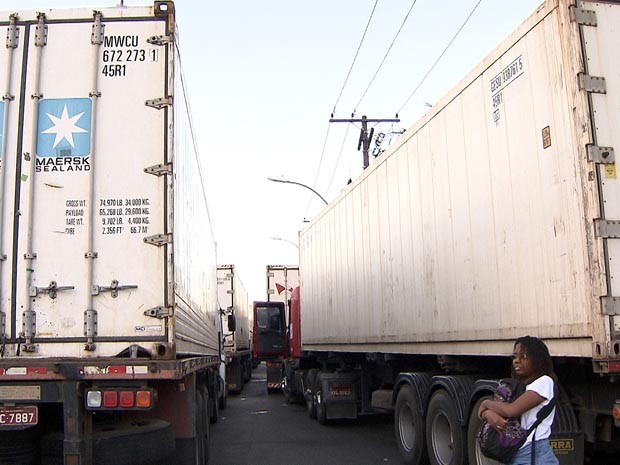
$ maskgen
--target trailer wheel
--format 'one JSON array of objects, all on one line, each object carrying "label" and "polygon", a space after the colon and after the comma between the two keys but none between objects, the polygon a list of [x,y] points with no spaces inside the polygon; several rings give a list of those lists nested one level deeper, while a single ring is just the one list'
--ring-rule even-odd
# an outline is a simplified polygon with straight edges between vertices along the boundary
[{"label": "trailer wheel", "polygon": [[291,391],[288,374],[284,378],[283,382],[283,386],[282,388],[286,404],[290,404],[294,403],[295,399],[295,397]]},{"label": "trailer wheel", "polygon": [[483,421],[478,418],[478,410],[482,402],[487,399],[491,399],[493,396],[488,395],[480,398],[475,404],[470,415],[468,425],[468,434],[467,438],[468,444],[469,465],[501,465],[500,462],[487,458],[481,453],[477,438],[478,438]]},{"label": "trailer wheel", "polygon": [[39,448],[39,439],[37,427],[23,430],[7,431],[0,432],[1,437],[0,442],[0,464],[36,465]]},{"label": "trailer wheel", "polygon": [[219,384],[216,377],[208,377],[209,381],[210,387],[208,394],[208,407],[209,419],[210,423],[217,423],[219,417],[220,409],[220,397],[218,391]]},{"label": "trailer wheel", "polygon": [[[93,426],[93,465],[141,465],[166,464],[171,463],[175,446],[174,434],[170,423],[159,420],[149,420],[145,419],[116,424],[98,424]],[[41,440],[41,465],[63,465],[63,441],[64,435],[62,431],[45,434]]]},{"label": "trailer wheel", "polygon": [[417,406],[418,402],[414,391],[411,386],[405,385],[399,390],[396,403],[394,419],[395,433],[398,449],[404,461],[405,465],[416,465],[420,463],[425,455],[425,429],[424,420]]},{"label": "trailer wheel", "polygon": [[447,392],[440,390],[433,394],[429,403],[426,421],[426,432],[428,453],[430,461],[432,465],[461,465],[466,463],[466,435],[464,430],[458,422],[457,412],[454,402]]},{"label": "trailer wheel", "polygon": [[[196,395],[196,437],[195,441],[196,447],[196,465],[207,465],[209,460],[210,450],[209,444],[210,440],[209,417],[208,407],[207,406],[209,401],[206,389],[198,389]],[[203,394],[206,395],[206,403],[204,398]]]},{"label": "trailer wheel", "polygon": [[245,384],[251,380],[252,372],[252,362],[250,357],[246,357],[243,361],[243,369],[244,371],[243,378]]},{"label": "trailer wheel", "polygon": [[310,418],[316,418],[316,407],[314,397],[314,393],[317,375],[319,371],[318,369],[309,369],[307,372],[304,385],[304,397],[306,402],[307,410],[308,414]]},{"label": "trailer wheel", "polygon": [[227,405],[228,389],[226,382],[224,381],[218,376],[219,402],[219,406],[221,410],[225,409]]},{"label": "trailer wheel", "polygon": [[328,423],[326,411],[326,407],[323,396],[322,392],[321,379],[321,374],[319,373],[316,379],[316,386],[314,392],[315,405],[316,413],[316,418],[320,425],[325,425]]}]

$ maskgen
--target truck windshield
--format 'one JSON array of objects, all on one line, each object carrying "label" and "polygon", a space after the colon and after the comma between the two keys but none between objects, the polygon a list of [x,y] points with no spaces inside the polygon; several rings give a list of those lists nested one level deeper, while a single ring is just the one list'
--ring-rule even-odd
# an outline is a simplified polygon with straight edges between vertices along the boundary
[{"label": "truck windshield", "polygon": [[273,330],[278,331],[282,330],[282,322],[280,313],[280,309],[275,307],[257,307],[256,312],[257,321],[257,325],[259,329],[268,330]]}]

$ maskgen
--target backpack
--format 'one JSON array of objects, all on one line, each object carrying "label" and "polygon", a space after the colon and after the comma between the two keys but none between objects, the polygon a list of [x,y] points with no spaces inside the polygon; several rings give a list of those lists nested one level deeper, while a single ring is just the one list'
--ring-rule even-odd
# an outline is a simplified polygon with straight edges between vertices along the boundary
[{"label": "backpack", "polygon": [[[482,454],[488,458],[504,463],[508,463],[515,454],[525,443],[528,437],[551,412],[555,406],[556,396],[554,391],[554,396],[551,401],[538,412],[536,421],[530,428],[524,429],[520,423],[520,418],[509,418],[505,430],[501,432],[496,431],[484,420],[478,438],[478,443]],[[511,402],[525,392],[526,388],[525,384],[511,379],[502,379],[498,385],[494,397],[494,401]],[[534,463],[534,447],[532,447],[532,458],[531,463]]]}]

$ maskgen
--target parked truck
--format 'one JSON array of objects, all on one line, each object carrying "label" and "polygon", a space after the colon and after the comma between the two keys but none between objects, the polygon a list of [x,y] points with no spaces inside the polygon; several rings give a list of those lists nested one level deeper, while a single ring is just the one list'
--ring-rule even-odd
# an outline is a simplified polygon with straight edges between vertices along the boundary
[{"label": "parked truck", "polygon": [[252,365],[251,335],[249,321],[248,296],[237,271],[233,265],[221,265],[217,267],[218,279],[218,304],[224,316],[223,323],[226,378],[227,391],[238,394],[242,391],[244,384],[251,379]]},{"label": "parked truck", "polygon": [[155,1],[152,6],[12,12],[0,14],[0,34],[7,42],[0,48],[1,134],[0,221],[0,464],[81,464],[206,463],[209,452],[209,420],[215,418],[222,382],[218,375],[222,335],[217,303],[215,248],[204,185],[178,54],[173,1]]},{"label": "parked truck", "polygon": [[286,353],[288,345],[286,338],[281,335],[280,330],[286,331],[290,322],[289,315],[289,306],[293,290],[299,286],[299,267],[295,265],[266,265],[267,302],[254,302],[254,334],[262,335],[257,341],[254,352],[256,360],[265,361],[266,367],[268,392],[275,392],[281,389],[283,381],[283,366],[282,357]]},{"label": "parked truck", "polygon": [[285,368],[286,396],[305,400],[309,414],[322,423],[378,411],[393,411],[396,442],[406,464],[424,463],[451,465],[488,463],[475,443],[480,426],[476,408],[491,394],[499,378],[510,376],[510,356],[515,338],[529,334],[543,339],[551,351],[560,388],[551,443],[562,464],[582,464],[586,454],[592,463],[618,463],[620,442],[620,187],[614,149],[620,145],[620,61],[617,56],[617,32],[620,28],[620,1],[548,0],[448,93],[300,232],[300,288],[293,293]]}]

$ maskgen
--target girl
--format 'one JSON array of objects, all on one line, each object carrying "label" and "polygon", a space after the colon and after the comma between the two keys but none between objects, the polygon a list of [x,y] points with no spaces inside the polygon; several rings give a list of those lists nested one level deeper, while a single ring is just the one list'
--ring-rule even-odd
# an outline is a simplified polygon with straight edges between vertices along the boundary
[{"label": "girl", "polygon": [[[494,428],[499,431],[504,430],[508,417],[520,417],[521,426],[525,429],[529,428],[536,420],[537,413],[543,406],[548,404],[554,396],[554,383],[556,379],[547,346],[539,338],[528,336],[516,339],[512,356],[512,378],[526,384],[526,392],[510,403],[500,402],[488,399],[481,404],[478,413],[479,417],[485,420]],[[514,456],[508,465],[530,465],[533,443],[535,448],[535,465],[555,465],[559,463],[552,450],[549,441],[550,434],[555,412],[555,407],[551,412],[530,435],[525,443]]]}]

